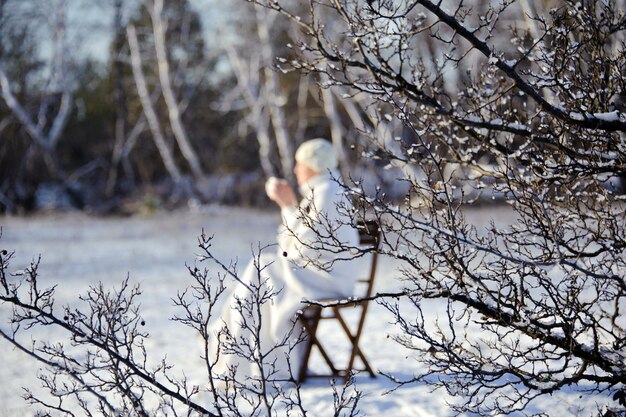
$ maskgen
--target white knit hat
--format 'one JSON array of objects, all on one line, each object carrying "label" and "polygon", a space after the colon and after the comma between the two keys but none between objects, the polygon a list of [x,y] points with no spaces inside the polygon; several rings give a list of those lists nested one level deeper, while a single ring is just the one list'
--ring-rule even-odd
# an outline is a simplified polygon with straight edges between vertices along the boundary
[{"label": "white knit hat", "polygon": [[332,144],[328,140],[321,138],[316,138],[304,142],[297,150],[295,156],[295,160],[306,165],[320,173],[325,173],[329,170],[337,169],[338,163],[337,158]]}]

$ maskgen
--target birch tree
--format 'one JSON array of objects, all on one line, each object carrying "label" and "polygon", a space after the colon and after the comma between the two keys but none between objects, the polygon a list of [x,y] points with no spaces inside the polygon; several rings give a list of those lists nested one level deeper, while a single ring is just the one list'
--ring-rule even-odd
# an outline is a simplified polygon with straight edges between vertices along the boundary
[{"label": "birch tree", "polygon": [[181,181],[182,175],[175,161],[171,150],[166,141],[161,128],[157,114],[152,103],[143,71],[142,66],[142,61],[135,27],[131,24],[127,28],[128,41],[130,49],[133,72],[138,94],[142,104],[143,110],[152,134],[153,139],[168,172],[173,179],[177,182]]},{"label": "birch tree", "polygon": [[[11,80],[2,67],[9,64],[0,62],[0,93],[4,102],[14,117],[21,125],[31,139],[34,146],[43,154],[47,167],[54,177],[63,178],[62,170],[58,163],[55,153],[60,139],[72,111],[75,85],[74,73],[70,69],[71,54],[69,54],[66,33],[66,25],[67,1],[55,1],[46,4],[47,9],[51,11],[52,17],[50,27],[52,56],[50,60],[50,72],[46,81],[43,95],[38,104],[38,108],[36,113],[30,111],[17,97],[14,91],[17,84]],[[50,108],[54,108],[52,116],[50,112]]]},{"label": "birch tree", "polygon": [[168,112],[169,121],[180,150],[187,161],[195,177],[200,179],[204,174],[199,159],[189,140],[185,129],[181,120],[181,110],[176,96],[173,91],[170,71],[170,67],[166,44],[166,33],[165,29],[167,24],[163,17],[163,0],[151,0],[148,5],[152,26],[159,78],[161,87]]},{"label": "birch tree", "polygon": [[248,59],[244,59],[237,50],[236,46],[230,44],[226,49],[230,65],[235,75],[236,80],[239,93],[245,103],[248,110],[244,118],[247,124],[251,125],[255,133],[259,146],[259,158],[262,170],[267,178],[279,175],[273,165],[271,156],[273,152],[272,139],[270,133],[270,127],[269,116],[263,100],[264,95],[260,77],[260,65],[258,55],[251,55]]},{"label": "birch tree", "polygon": [[126,96],[123,84],[123,64],[121,56],[123,47],[126,43],[126,37],[123,19],[123,0],[114,0],[114,12],[113,25],[114,37],[112,47],[112,52],[114,87],[114,99],[116,106],[114,138],[114,144],[111,159],[111,165],[107,177],[107,182],[105,192],[106,196],[111,196],[117,183],[118,175],[118,168],[122,157],[128,121],[127,116]]},{"label": "birch tree", "polygon": [[254,130],[259,146],[259,157],[265,176],[280,176],[293,181],[293,164],[294,136],[288,131],[288,123],[291,118],[285,114],[284,108],[289,102],[289,92],[281,84],[274,65],[273,45],[275,41],[272,37],[270,29],[273,25],[271,15],[266,14],[264,10],[253,10],[251,15],[244,13],[242,18],[249,18],[253,30],[247,35],[255,40],[252,47],[245,42],[232,42],[225,44],[224,48],[238,85],[238,95],[247,107],[243,120]]},{"label": "birch tree", "polygon": [[[345,178],[349,178],[349,174],[348,159],[345,153],[344,136],[344,129],[336,104],[333,92],[327,88],[322,88],[321,91],[324,111],[329,122],[330,128],[330,137],[339,162],[342,175]],[[323,85],[327,82],[326,77],[323,75],[320,83]]]},{"label": "birch tree", "polygon": [[[223,48],[237,82],[237,90],[229,95],[222,106],[222,111],[243,110],[243,122],[253,130],[259,145],[259,159],[265,176],[280,176],[293,181],[293,152],[298,140],[303,140],[309,117],[307,105],[310,83],[307,78],[299,79],[298,87],[281,82],[275,65],[276,59],[273,50],[275,42],[272,33],[275,26],[272,21],[273,17],[262,10],[252,10],[251,14],[244,13],[241,18],[250,23],[252,29],[248,36],[255,40],[251,44],[248,40],[225,42]],[[297,108],[298,112],[286,112],[284,108]]]},{"label": "birch tree", "polygon": [[[374,196],[349,189],[368,215],[377,218],[386,229],[384,252],[402,262],[403,283],[397,292],[377,296],[396,318],[396,340],[412,351],[421,366],[410,379],[389,375],[398,385],[425,383],[440,387],[463,401],[453,407],[458,414],[517,414],[534,408],[538,398],[566,389],[604,397],[599,413],[622,415],[626,407],[624,342],[626,338],[624,309],[626,257],[624,196],[619,179],[624,176],[626,115],[618,107],[624,92],[626,10],[622,1],[555,1],[530,4],[524,0],[487,2],[417,0],[406,2],[381,0],[354,2],[338,0],[293,2],[257,0],[258,5],[276,11],[300,29],[299,59],[285,60],[283,68],[326,76],[328,88],[347,94],[346,111],[379,148],[376,156],[401,167],[411,188],[399,206],[389,202],[382,191]],[[518,215],[516,223],[478,230],[464,218],[468,204],[482,198],[502,200]],[[429,322],[421,306],[428,300],[438,300],[448,307],[436,323]],[[400,122],[411,134],[404,138],[396,132]]]},{"label": "birch tree", "polygon": [[284,177],[291,180],[293,183],[294,178],[293,171],[293,162],[294,146],[287,132],[285,115],[282,107],[286,104],[286,99],[280,89],[277,77],[272,64],[275,58],[273,53],[269,30],[270,18],[263,9],[256,9],[256,24],[262,60],[266,100],[275,134],[276,143],[279,151],[281,164]]},{"label": "birch tree", "polygon": [[[196,181],[205,176],[200,158],[184,125],[183,116],[190,103],[190,96],[204,79],[188,75],[198,73],[197,65],[208,64],[204,59],[203,41],[200,36],[197,18],[186,2],[168,3],[161,0],[146,0],[140,3],[139,15],[133,22],[127,25],[127,34],[131,65],[138,95],[144,112],[138,115],[135,126],[139,129],[145,123],[149,128],[169,176],[180,182],[186,170],[178,166],[176,156],[179,151]],[[128,146],[118,145],[114,158],[119,159],[124,152],[129,152],[135,142],[127,139]],[[174,141],[174,146],[169,144],[167,138],[170,133]],[[159,103],[162,96],[164,107]]]}]

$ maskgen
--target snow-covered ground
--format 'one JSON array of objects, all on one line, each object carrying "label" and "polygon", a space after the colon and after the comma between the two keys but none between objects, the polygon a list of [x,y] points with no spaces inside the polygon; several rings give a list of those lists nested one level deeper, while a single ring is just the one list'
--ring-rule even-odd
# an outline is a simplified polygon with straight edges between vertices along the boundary
[{"label": "snow-covered ground", "polygon": [[[169,319],[178,312],[172,305],[171,298],[191,283],[185,265],[194,263],[197,251],[197,238],[203,228],[207,234],[215,234],[214,252],[225,261],[236,259],[244,266],[257,244],[273,242],[279,219],[279,212],[219,207],[204,207],[200,209],[155,214],[149,217],[115,218],[94,218],[79,214],[58,214],[24,218],[0,217],[2,229],[0,248],[16,251],[9,271],[16,271],[27,266],[31,259],[41,254],[40,276],[45,286],[57,284],[57,307],[72,302],[91,285],[101,281],[107,285],[117,285],[127,276],[142,287],[141,305],[150,335],[149,353],[156,358],[165,356],[190,378],[202,375],[199,345],[189,338],[188,330]],[[391,416],[445,416],[451,414],[446,404],[454,398],[423,385],[408,386],[384,395],[393,385],[383,377],[357,376],[358,389],[365,393],[359,407],[365,415],[376,416],[382,413]],[[40,385],[36,376],[41,367],[13,348],[5,341],[0,339],[1,364],[0,369],[0,417],[32,416],[36,412],[21,399],[22,387],[34,388]],[[406,377],[411,375],[412,366],[417,366],[406,351],[388,338],[391,316],[380,306],[372,304],[361,346],[376,369]],[[535,406],[551,415],[579,415],[582,407],[593,410],[593,398],[582,399],[574,392],[539,400]],[[314,380],[305,384],[305,403],[313,416],[327,416],[332,408],[332,393],[326,380]],[[508,223],[514,221],[511,211],[503,207],[470,210],[469,217],[474,225],[486,224],[493,216],[497,222]],[[377,290],[393,290],[397,285],[394,262],[383,258],[377,278]],[[324,336],[336,344],[337,350],[347,352],[339,339],[335,339],[331,330]],[[6,307],[0,307],[1,326],[6,329]],[[428,311],[438,311],[434,304]]]}]

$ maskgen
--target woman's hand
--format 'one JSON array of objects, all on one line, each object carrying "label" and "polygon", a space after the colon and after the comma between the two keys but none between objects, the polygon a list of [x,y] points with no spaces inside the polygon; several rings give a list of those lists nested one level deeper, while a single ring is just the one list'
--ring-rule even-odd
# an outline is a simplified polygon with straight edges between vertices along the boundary
[{"label": "woman's hand", "polygon": [[279,205],[279,207],[283,208],[296,205],[297,203],[296,197],[294,192],[292,188],[287,181],[271,178],[268,182],[266,186],[266,190],[268,197]]}]

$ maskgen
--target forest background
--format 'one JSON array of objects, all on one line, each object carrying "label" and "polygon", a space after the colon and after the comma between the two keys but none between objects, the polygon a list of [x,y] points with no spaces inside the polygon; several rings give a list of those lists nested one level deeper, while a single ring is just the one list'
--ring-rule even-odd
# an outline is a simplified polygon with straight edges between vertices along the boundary
[{"label": "forest background", "polygon": [[22,1],[0,1],[0,91],[0,212],[25,213],[36,210],[77,208],[95,213],[134,212],[138,210],[205,202],[261,206],[269,203],[261,187],[268,176],[282,176],[292,181],[292,151],[305,139],[321,136],[332,139],[341,155],[343,173],[355,173],[362,168],[370,171],[376,161],[360,159],[364,144],[355,146],[360,133],[349,117],[360,103],[355,99],[343,104],[333,91],[320,89],[321,77],[299,73],[279,74],[275,68],[277,55],[288,60],[297,30],[287,21],[244,2],[206,1],[74,0]]}]

